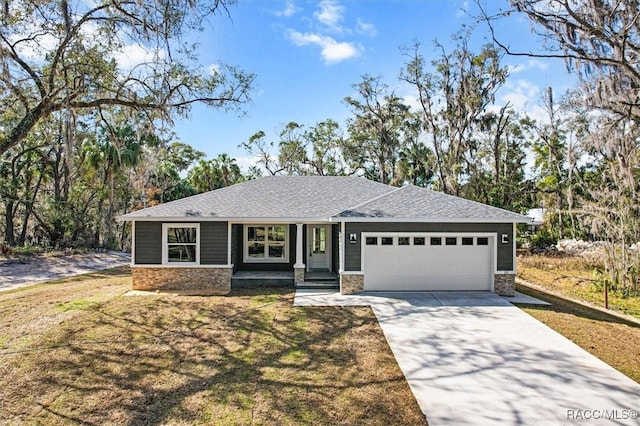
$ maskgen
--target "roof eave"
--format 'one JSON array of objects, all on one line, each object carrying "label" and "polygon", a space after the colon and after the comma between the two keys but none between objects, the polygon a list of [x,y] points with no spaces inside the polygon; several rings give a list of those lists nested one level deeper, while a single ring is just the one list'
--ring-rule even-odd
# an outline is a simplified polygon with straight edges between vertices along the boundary
[{"label": "roof eave", "polygon": [[357,217],[343,217],[331,218],[335,221],[342,222],[386,222],[391,223],[395,222],[414,223],[523,223],[530,224],[533,220],[527,217],[516,218],[490,218],[492,217],[474,218],[470,217],[466,218],[427,218],[413,217],[409,218],[387,217]]},{"label": "roof eave", "polygon": [[528,217],[514,218],[492,218],[488,217],[480,218],[429,218],[411,217],[407,218],[401,217],[343,217],[339,216],[327,217],[214,217],[186,216],[167,216],[163,217],[143,216],[125,216],[118,217],[118,222],[135,221],[162,222],[223,222],[246,223],[330,223],[353,222],[418,223],[522,223],[531,224],[533,219]]},{"label": "roof eave", "polygon": [[332,221],[332,218],[324,217],[236,217],[223,217],[201,216],[128,216],[120,216],[117,220],[121,222],[129,221],[162,222],[223,222],[246,223],[309,223],[316,222],[327,223]]}]

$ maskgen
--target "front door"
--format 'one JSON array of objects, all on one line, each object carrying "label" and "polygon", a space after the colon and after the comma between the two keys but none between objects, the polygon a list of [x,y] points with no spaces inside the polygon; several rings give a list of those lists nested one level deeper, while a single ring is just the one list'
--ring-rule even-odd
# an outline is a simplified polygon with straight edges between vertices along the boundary
[{"label": "front door", "polygon": [[331,271],[331,225],[308,225],[308,238],[307,240],[309,244],[308,250],[307,263],[309,270],[322,270]]}]

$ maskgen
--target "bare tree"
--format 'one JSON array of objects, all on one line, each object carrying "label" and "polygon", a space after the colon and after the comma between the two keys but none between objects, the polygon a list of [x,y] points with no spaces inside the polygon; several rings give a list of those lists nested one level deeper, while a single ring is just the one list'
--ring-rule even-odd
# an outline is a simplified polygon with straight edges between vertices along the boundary
[{"label": "bare tree", "polygon": [[[564,59],[569,70],[577,71],[589,94],[583,100],[591,106],[608,110],[636,119],[640,119],[640,11],[637,0],[590,0],[582,1],[560,0],[511,0],[511,9],[490,16],[479,1],[475,1],[481,12],[481,17],[489,26],[495,42],[511,55]],[[496,32],[493,24],[495,20],[512,14],[523,15],[531,21],[533,31],[544,39],[544,51],[516,51],[506,44]]]},{"label": "bare tree", "polygon": [[485,45],[479,53],[473,53],[468,46],[468,35],[457,36],[458,46],[453,52],[448,53],[440,43],[434,44],[439,53],[439,57],[431,62],[434,72],[428,72],[428,63],[420,51],[420,43],[416,42],[412,48],[406,50],[407,60],[399,78],[415,87],[420,107],[421,119],[424,132],[434,152],[436,164],[437,187],[446,193],[460,195],[466,155],[475,130],[482,115],[495,99],[495,93],[504,83],[508,74],[507,69],[501,66],[501,53],[491,45]]},{"label": "bare tree", "polygon": [[[226,8],[233,0],[199,0],[184,2],[165,0],[145,2],[129,0],[101,0],[94,2],[70,2],[66,0],[6,0],[0,18],[0,155],[24,139],[38,121],[57,111],[66,111],[71,120],[76,111],[97,110],[115,105],[147,113],[150,122],[158,118],[169,120],[176,114],[185,114],[192,103],[201,102],[214,107],[233,107],[245,102],[254,77],[233,67],[222,65],[207,73],[197,62],[196,47],[182,42],[181,37],[186,30],[200,28],[208,17]],[[143,52],[144,59],[135,64],[118,62],[129,48]]]}]

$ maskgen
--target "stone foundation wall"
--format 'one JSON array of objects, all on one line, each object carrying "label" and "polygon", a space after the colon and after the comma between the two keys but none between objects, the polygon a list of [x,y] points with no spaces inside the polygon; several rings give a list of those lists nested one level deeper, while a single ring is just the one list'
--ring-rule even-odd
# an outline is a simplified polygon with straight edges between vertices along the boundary
[{"label": "stone foundation wall", "polygon": [[494,292],[499,295],[504,296],[515,296],[515,274],[494,274]]},{"label": "stone foundation wall", "polygon": [[295,285],[304,283],[305,279],[305,267],[298,268],[294,267],[294,281]]},{"label": "stone foundation wall", "polygon": [[216,295],[227,294],[231,288],[231,284],[232,268],[168,268],[146,267],[134,267],[132,270],[132,288],[135,290],[176,292],[182,294],[205,295]]},{"label": "stone foundation wall", "polygon": [[356,275],[352,274],[340,274],[340,293],[345,295],[350,294],[355,294],[360,293],[364,291],[364,275],[360,274]]}]

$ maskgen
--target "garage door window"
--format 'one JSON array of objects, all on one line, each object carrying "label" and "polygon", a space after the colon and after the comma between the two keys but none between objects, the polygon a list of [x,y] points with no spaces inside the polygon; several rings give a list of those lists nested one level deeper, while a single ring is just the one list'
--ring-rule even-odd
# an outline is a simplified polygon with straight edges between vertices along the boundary
[{"label": "garage door window", "polygon": [[378,238],[376,237],[366,237],[365,244],[368,245],[377,245],[378,243]]},{"label": "garage door window", "polygon": [[410,238],[408,237],[398,237],[398,245],[405,246],[411,245],[410,244]]},{"label": "garage door window", "polygon": [[381,240],[381,244],[384,245],[393,245],[393,237],[382,237]]},{"label": "garage door window", "polygon": [[449,246],[457,245],[457,238],[453,237],[447,237],[445,240],[446,245]]},{"label": "garage door window", "polygon": [[414,237],[413,242],[415,246],[424,246],[425,244],[425,238],[423,237]]},{"label": "garage door window", "polygon": [[461,241],[463,246],[472,246],[473,244],[473,238],[471,237],[462,237]]},{"label": "garage door window", "polygon": [[486,237],[478,237],[477,240],[477,245],[480,246],[487,246],[488,244],[488,238]]},{"label": "garage door window", "polygon": [[430,245],[434,246],[438,246],[442,245],[442,238],[440,237],[431,237],[430,240]]}]

